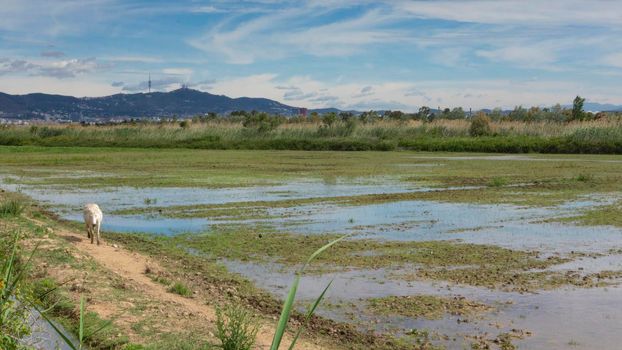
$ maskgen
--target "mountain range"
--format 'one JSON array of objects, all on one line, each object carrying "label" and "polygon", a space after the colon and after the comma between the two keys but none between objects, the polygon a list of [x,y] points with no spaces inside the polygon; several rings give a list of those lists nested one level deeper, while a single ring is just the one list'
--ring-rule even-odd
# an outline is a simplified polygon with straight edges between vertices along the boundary
[{"label": "mountain range", "polygon": [[[77,97],[38,93],[22,95],[13,95],[0,93],[0,118],[7,119],[61,119],[77,121],[82,120],[101,120],[148,117],[188,117],[211,112],[222,114],[240,110],[249,111],[256,111],[289,116],[300,114],[301,108],[287,105],[265,98],[252,98],[248,97],[232,98],[222,95],[218,95],[187,88],[183,88],[167,92],[140,93],[128,94],[118,94],[101,97]],[[604,104],[586,102],[583,108],[587,111],[622,111],[622,105]],[[341,112],[335,108],[309,109],[309,113],[315,111],[321,114],[328,112]]]},{"label": "mountain range", "polygon": [[271,114],[294,115],[299,113],[300,108],[286,105],[266,98],[251,98],[247,97],[233,98],[222,95],[216,95],[187,88],[183,88],[168,92],[139,93],[131,94],[118,94],[101,97],[77,97],[36,93],[21,95],[13,95],[0,93],[0,118],[32,119],[30,118],[84,120],[97,119],[154,117],[185,117],[212,112],[222,114],[238,110],[267,112]]}]

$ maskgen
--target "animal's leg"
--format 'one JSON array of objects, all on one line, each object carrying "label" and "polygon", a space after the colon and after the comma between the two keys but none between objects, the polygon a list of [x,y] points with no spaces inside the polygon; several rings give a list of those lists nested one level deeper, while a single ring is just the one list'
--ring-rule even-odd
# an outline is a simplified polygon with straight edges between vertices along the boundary
[{"label": "animal's leg", "polygon": [[87,235],[87,238],[90,238],[91,237],[90,228],[89,224],[87,223],[85,223]]},{"label": "animal's leg", "polygon": [[99,221],[96,225],[96,233],[97,245],[100,245],[100,223]]},{"label": "animal's leg", "polygon": [[90,234],[91,244],[95,243],[94,242],[94,236],[95,234],[93,225],[90,225],[91,235]]}]

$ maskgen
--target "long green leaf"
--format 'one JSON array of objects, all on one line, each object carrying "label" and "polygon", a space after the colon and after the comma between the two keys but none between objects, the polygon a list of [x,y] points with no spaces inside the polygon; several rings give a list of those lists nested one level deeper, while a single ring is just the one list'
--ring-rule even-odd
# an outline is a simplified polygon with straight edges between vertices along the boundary
[{"label": "long green leaf", "polygon": [[79,329],[79,346],[81,350],[82,348],[84,336],[84,323],[85,303],[84,296],[82,295],[80,299],[80,308]]},{"label": "long green leaf", "polygon": [[17,274],[13,279],[13,284],[12,288],[15,288],[21,279],[23,274],[26,270],[26,269],[30,264],[35,254],[38,249],[40,242],[34,247],[34,248],[31,253],[23,268],[20,269]]},{"label": "long green leaf", "polygon": [[34,305],[32,305],[47,322],[65,342],[67,346],[74,350],[78,350],[70,339],[66,337],[62,331],[56,327],[56,325],[43,313]]},{"label": "long green leaf", "polygon": [[271,350],[278,350],[287,326],[288,321],[290,317],[298,286],[300,281],[300,277],[303,273],[305,269],[311,262],[315,258],[324,251],[333,245],[349,236],[348,234],[330,242],[317,250],[308,258],[306,262],[298,272],[287,296],[284,303],[280,318],[279,319],[273,340],[271,346]]},{"label": "long green leaf", "polygon": [[13,244],[11,256],[10,257],[5,264],[4,268],[3,266],[4,272],[4,278],[5,284],[9,285],[8,284],[11,277],[14,262],[17,248],[17,242],[19,238],[19,234],[20,233],[16,232],[15,237]]},{"label": "long green leaf", "polygon": [[300,271],[301,274],[304,270],[311,262],[313,260],[320,254],[327,249],[333,245],[350,236],[351,235],[345,235],[331,242],[330,242],[324,246],[315,251],[308,259],[307,261]]},{"label": "long green leaf", "polygon": [[286,328],[291,312],[300,279],[300,275],[297,274],[290,290],[284,304],[275,333],[271,346],[271,350],[278,350],[280,344]]},{"label": "long green leaf", "polygon": [[307,313],[307,314],[304,321],[299,328],[292,341],[288,350],[293,350],[294,347],[301,333],[304,329],[308,323],[315,310],[323,298],[326,292],[332,284],[333,280],[331,280],[311,307]]},{"label": "long green leaf", "polygon": [[41,294],[36,296],[36,299],[40,300],[49,294],[55,291],[61,287],[62,286],[68,283],[76,280],[76,278],[70,278],[50,289]]},{"label": "long green leaf", "polygon": [[91,333],[87,335],[85,335],[84,339],[88,339],[90,338],[104,329],[112,325],[113,321],[112,320],[108,320],[100,327]]}]

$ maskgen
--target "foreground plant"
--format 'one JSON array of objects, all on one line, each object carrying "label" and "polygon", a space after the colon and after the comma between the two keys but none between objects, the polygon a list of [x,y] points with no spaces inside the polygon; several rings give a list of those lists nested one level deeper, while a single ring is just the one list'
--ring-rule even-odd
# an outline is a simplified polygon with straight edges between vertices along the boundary
[{"label": "foreground plant", "polygon": [[[307,266],[320,254],[333,245],[349,236],[347,235],[330,242],[317,250],[312,254],[301,268],[297,271],[296,276],[284,303],[271,346],[270,350],[277,350],[279,349],[290,318],[297,291],[301,276],[304,272]],[[293,349],[301,333],[307,325],[320,302],[323,298],[326,292],[332,283],[332,280],[325,288],[321,294],[309,308],[306,314],[303,322],[296,333],[288,349],[291,350]]]},{"label": "foreground plant", "polygon": [[249,350],[254,346],[256,335],[259,329],[259,325],[255,317],[248,311],[238,305],[229,305],[223,309],[219,308],[216,309],[217,320],[216,325],[217,329],[216,336],[221,342],[220,347],[224,350]]},{"label": "foreground plant", "polygon": [[10,251],[7,258],[2,265],[0,273],[0,349],[5,350],[24,349],[29,348],[20,341],[31,333],[28,321],[29,314],[34,310],[52,327],[66,345],[75,350],[82,349],[85,340],[111,325],[111,321],[107,322],[85,335],[85,298],[81,297],[79,314],[78,345],[73,342],[55,323],[46,316],[46,310],[41,310],[33,300],[39,300],[56,289],[47,290],[36,298],[31,298],[21,292],[20,285],[29,266],[37,250],[37,246],[33,249],[25,263],[19,265],[18,245],[20,232],[16,232],[8,247],[0,251]]},{"label": "foreground plant", "polygon": [[[19,283],[23,276],[24,267],[18,268],[17,255],[19,233],[16,232],[13,240],[6,251],[10,251],[8,258],[3,262],[0,278],[0,349],[9,350],[23,348],[18,341],[31,333],[27,322],[28,314],[28,310],[24,303],[23,296],[20,291]],[[28,261],[33,257],[31,255]]]},{"label": "foreground plant", "polygon": [[9,200],[0,203],[0,216],[7,217],[15,217],[20,216],[26,206],[22,202],[18,200],[13,199]]}]

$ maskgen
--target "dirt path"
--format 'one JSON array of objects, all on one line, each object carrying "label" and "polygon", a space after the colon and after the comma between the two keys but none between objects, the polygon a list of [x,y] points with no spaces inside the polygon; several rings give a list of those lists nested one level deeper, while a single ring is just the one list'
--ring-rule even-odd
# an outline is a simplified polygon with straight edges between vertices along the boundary
[{"label": "dirt path", "polygon": [[[214,324],[216,317],[215,309],[198,298],[189,298],[168,292],[164,286],[153,281],[144,273],[147,266],[153,269],[162,270],[157,262],[138,253],[129,251],[123,248],[107,244],[104,240],[99,246],[91,244],[85,233],[78,233],[65,229],[61,229],[55,234],[68,240],[82,253],[90,256],[98,263],[131,284],[150,299],[174,304],[182,310],[199,319]],[[269,349],[274,332],[274,325],[263,324],[258,333],[256,343],[256,349]],[[326,349],[326,347],[303,340],[299,340],[295,349],[309,350]],[[282,347],[286,349],[290,342],[291,337],[286,335]],[[35,219],[30,220],[45,227],[46,224]]]}]

